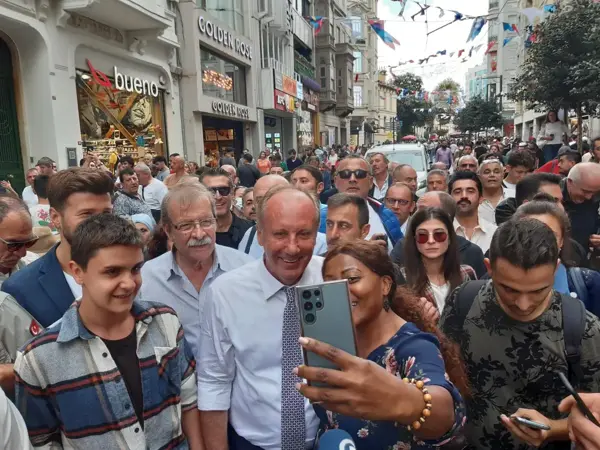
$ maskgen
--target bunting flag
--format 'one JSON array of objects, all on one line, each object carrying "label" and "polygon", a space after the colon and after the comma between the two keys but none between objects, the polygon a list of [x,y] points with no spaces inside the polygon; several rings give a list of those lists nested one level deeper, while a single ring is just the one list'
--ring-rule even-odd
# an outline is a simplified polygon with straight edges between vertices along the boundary
[{"label": "bunting flag", "polygon": [[421,15],[425,15],[425,12],[431,7],[428,5],[424,5],[424,6],[419,3],[415,1],[414,3],[415,3],[419,6],[420,10],[416,13],[411,16],[411,18],[414,22],[416,16]]},{"label": "bunting flag", "polygon": [[507,45],[513,38],[514,37],[506,37],[508,38],[504,38],[503,43],[503,47]]},{"label": "bunting flag", "polygon": [[400,42],[388,33],[384,28],[384,20],[376,20],[370,19],[372,20],[368,20],[369,25],[371,26],[373,30],[382,40],[382,41],[392,49],[395,49],[395,44],[400,46]]},{"label": "bunting flag", "polygon": [[512,24],[505,22],[503,22],[503,30],[506,31],[511,32],[515,32],[518,34],[520,33],[516,24]]},{"label": "bunting flag", "polygon": [[313,27],[314,31],[314,35],[316,35],[321,31],[323,24],[323,22],[325,18],[321,16],[308,16],[306,18],[311,26]]},{"label": "bunting flag", "polygon": [[484,54],[485,55],[487,55],[495,44],[498,42],[494,40],[488,43],[486,51]]},{"label": "bunting flag", "polygon": [[468,36],[467,42],[469,42],[475,39],[480,33],[483,27],[486,23],[486,19],[482,17],[477,17],[473,22],[471,30]]},{"label": "bunting flag", "polygon": [[462,49],[460,50],[459,50],[458,54],[458,58],[460,58],[465,51],[466,50]]}]

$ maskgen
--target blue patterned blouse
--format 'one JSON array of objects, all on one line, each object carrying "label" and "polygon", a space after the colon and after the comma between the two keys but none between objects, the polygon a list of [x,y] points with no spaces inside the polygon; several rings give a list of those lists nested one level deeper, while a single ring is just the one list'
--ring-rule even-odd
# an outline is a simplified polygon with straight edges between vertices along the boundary
[{"label": "blue patterned blouse", "polygon": [[313,406],[321,421],[320,433],[337,427],[349,433],[355,441],[357,450],[426,450],[446,444],[461,430],[466,420],[465,407],[461,396],[456,387],[450,382],[446,373],[437,338],[431,334],[422,332],[413,323],[405,323],[386,345],[376,348],[368,358],[399,378],[413,378],[423,380],[425,384],[445,387],[454,399],[455,421],[454,425],[448,433],[437,440],[423,442],[418,439],[403,425],[393,422],[376,422],[349,417],[325,410],[318,405]]}]

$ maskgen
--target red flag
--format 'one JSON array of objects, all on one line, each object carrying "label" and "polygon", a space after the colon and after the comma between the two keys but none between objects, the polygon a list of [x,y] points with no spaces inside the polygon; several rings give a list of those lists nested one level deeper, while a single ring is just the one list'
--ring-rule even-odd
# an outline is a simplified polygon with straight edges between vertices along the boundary
[{"label": "red flag", "polygon": [[358,82],[359,78],[359,74],[357,73],[355,76],[355,82]]},{"label": "red flag", "polygon": [[489,42],[485,53],[483,54],[486,55],[487,55],[491,49],[496,43],[495,39],[494,41]]},{"label": "red flag", "polygon": [[466,50],[462,49],[460,50],[459,50],[458,54],[458,58],[460,58],[464,52]]}]

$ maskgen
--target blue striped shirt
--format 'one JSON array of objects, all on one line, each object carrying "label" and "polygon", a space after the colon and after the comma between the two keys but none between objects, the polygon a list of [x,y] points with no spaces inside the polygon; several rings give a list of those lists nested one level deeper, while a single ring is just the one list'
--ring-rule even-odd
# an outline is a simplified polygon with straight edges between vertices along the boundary
[{"label": "blue striped shirt", "polygon": [[195,361],[183,335],[183,330],[174,310],[158,303],[135,302],[131,308],[136,324],[137,347],[143,394],[143,409],[144,427],[139,423],[124,381],[105,343],[86,329],[78,314],[79,302],[75,302],[58,322],[33,339],[18,352],[14,367],[16,378],[16,404],[24,418],[34,447],[50,449],[83,449],[87,450],[130,449],[187,449],[188,445],[182,430],[182,412],[196,407],[197,397]]}]

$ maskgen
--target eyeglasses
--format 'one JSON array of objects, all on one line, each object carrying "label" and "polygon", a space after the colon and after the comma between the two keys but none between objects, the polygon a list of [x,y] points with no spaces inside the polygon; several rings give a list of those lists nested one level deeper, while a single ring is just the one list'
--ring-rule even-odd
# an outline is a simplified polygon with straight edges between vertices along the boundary
[{"label": "eyeglasses", "polygon": [[361,169],[353,170],[347,170],[347,169],[338,172],[338,176],[343,179],[350,179],[353,175],[358,179],[363,179],[367,178],[368,174],[368,171]]},{"label": "eyeglasses", "polygon": [[6,245],[9,252],[15,252],[20,250],[24,247],[28,249],[32,247],[39,239],[39,237],[35,236],[27,241],[7,241],[1,238],[0,237],[0,242]]},{"label": "eyeglasses", "polygon": [[385,201],[388,205],[393,206],[394,206],[397,204],[401,206],[407,206],[411,201],[403,199],[387,198],[386,197]]},{"label": "eyeglasses", "polygon": [[218,192],[221,197],[229,196],[231,192],[231,187],[227,186],[220,186],[216,187],[208,187],[208,188],[215,196]]},{"label": "eyeglasses", "polygon": [[415,239],[418,244],[425,244],[429,241],[429,237],[432,235],[435,242],[440,243],[445,242],[448,238],[448,233],[444,231],[435,231],[431,233],[424,230],[416,231]]},{"label": "eyeglasses", "polygon": [[200,226],[200,228],[204,229],[208,229],[212,227],[216,222],[216,218],[209,218],[200,220],[183,222],[179,224],[174,224],[173,227],[178,231],[185,232],[189,232],[193,230],[196,226]]}]

